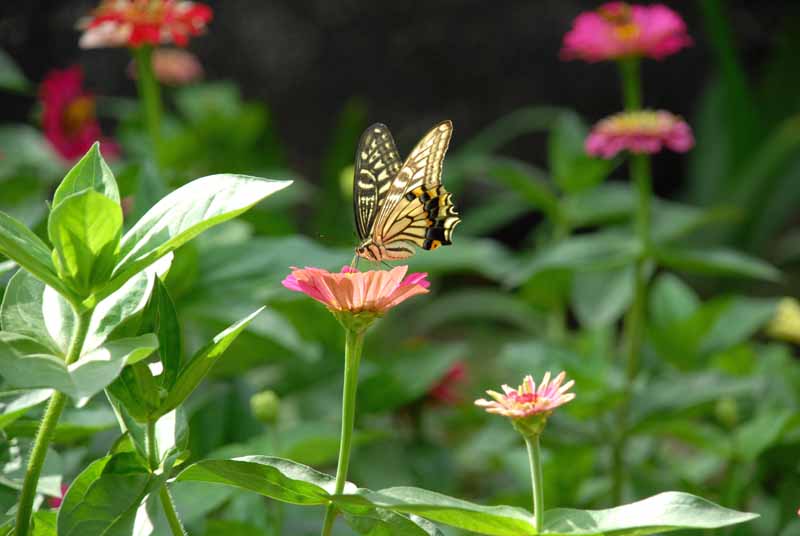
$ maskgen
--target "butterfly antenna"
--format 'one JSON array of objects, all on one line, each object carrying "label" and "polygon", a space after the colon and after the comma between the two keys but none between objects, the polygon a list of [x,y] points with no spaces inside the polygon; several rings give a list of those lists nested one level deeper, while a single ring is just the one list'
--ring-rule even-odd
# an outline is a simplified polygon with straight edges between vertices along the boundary
[{"label": "butterfly antenna", "polygon": [[357,270],[359,260],[359,256],[356,254],[355,254],[351,263],[350,267]]},{"label": "butterfly antenna", "polygon": [[393,268],[392,265],[391,265],[385,261],[381,261],[381,263],[380,264],[391,270]]}]

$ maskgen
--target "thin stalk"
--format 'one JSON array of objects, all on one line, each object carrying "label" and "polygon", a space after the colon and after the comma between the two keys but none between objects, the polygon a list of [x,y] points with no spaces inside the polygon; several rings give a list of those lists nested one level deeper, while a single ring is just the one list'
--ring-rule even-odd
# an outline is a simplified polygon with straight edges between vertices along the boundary
[{"label": "thin stalk", "polygon": [[148,457],[148,464],[151,471],[153,471],[157,469],[159,465],[159,456],[156,438],[155,423],[154,421],[148,421],[145,430],[146,450]]},{"label": "thin stalk", "polygon": [[[338,463],[335,486],[335,495],[343,492],[347,477],[351,451],[352,435],[354,426],[358,372],[364,339],[364,332],[358,332],[347,329],[345,345],[345,364],[342,406],[342,423]],[[321,536],[330,536],[333,525],[337,514],[335,506],[331,502],[327,507],[324,521]]]},{"label": "thin stalk", "polygon": [[152,59],[153,48],[149,46],[140,46],[132,50],[136,66],[138,91],[153,152],[156,162],[159,163],[159,153],[161,137],[161,128],[162,106],[160,88],[153,70]]},{"label": "thin stalk", "polygon": [[[18,505],[15,535],[20,536],[28,536],[31,528],[31,514],[39,478],[46,456],[48,448],[54,437],[57,424],[68,398],[63,393],[55,391],[51,398],[34,441],[25,475]],[[87,335],[93,308],[81,312],[74,308],[77,320],[74,326],[71,341],[65,359],[65,364],[69,365],[79,358]]]},{"label": "thin stalk", "polygon": [[179,518],[172,499],[166,484],[161,487],[159,494],[162,506],[173,536],[187,536],[187,533]]},{"label": "thin stalk", "polygon": [[638,110],[642,108],[642,94],[640,74],[640,62],[639,58],[628,58],[619,61],[619,65],[623,88],[623,100],[626,111]]},{"label": "thin stalk", "polygon": [[[639,373],[645,329],[647,294],[647,266],[651,256],[651,213],[652,183],[650,161],[647,155],[633,154],[630,161],[630,172],[637,191],[637,199],[635,229],[640,248],[640,254],[635,264],[633,303],[625,319],[624,332],[626,340],[626,395],[617,415],[617,432],[612,448],[612,498],[615,504],[621,503],[623,496],[623,491],[626,474],[624,463],[624,455],[627,439],[628,415],[632,388]],[[641,110],[642,96],[639,63],[639,59],[628,59],[620,62],[625,107],[627,111]]]},{"label": "thin stalk", "polygon": [[541,533],[543,529],[544,511],[544,497],[543,480],[541,460],[540,443],[538,434],[531,437],[525,437],[529,461],[531,476],[533,500],[533,507],[536,529],[537,533]]}]

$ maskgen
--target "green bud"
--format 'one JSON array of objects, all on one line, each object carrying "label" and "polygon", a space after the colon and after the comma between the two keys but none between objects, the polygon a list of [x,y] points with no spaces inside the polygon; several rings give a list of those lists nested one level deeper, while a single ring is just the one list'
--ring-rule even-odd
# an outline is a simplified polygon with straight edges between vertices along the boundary
[{"label": "green bud", "polygon": [[254,416],[260,421],[266,424],[271,424],[275,422],[279,414],[280,406],[280,400],[277,394],[271,390],[266,390],[256,394],[251,397],[250,402],[251,410]]}]

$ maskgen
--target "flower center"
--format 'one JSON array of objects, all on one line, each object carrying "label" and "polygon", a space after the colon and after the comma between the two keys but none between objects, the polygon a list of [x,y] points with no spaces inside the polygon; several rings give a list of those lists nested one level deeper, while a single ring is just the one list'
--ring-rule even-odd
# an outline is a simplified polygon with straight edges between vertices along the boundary
[{"label": "flower center", "polygon": [[627,3],[620,2],[602,7],[598,10],[599,15],[610,24],[613,26],[613,30],[616,37],[621,40],[626,41],[634,40],[639,36],[640,30],[633,20],[631,7]]},{"label": "flower center", "polygon": [[538,401],[539,397],[537,393],[522,393],[518,392],[513,394],[514,402],[521,404],[530,404],[535,405]]},{"label": "flower center", "polygon": [[67,135],[71,136],[76,134],[89,122],[95,120],[95,103],[93,98],[89,96],[81,96],[72,101],[64,110],[62,116],[62,126]]}]

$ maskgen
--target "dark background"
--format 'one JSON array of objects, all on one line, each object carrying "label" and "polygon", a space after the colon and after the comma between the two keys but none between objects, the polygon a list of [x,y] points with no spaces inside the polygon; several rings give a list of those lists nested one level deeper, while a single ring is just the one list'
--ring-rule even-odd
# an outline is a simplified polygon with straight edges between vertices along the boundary
[{"label": "dark background", "polygon": [[[568,0],[515,1],[458,0],[379,2],[372,0],[307,0],[299,1],[229,0],[212,3],[215,15],[207,36],[192,40],[190,48],[201,58],[209,79],[235,79],[246,98],[268,102],[275,126],[293,167],[315,181],[319,163],[339,113],[350,97],[363,97],[370,121],[382,121],[391,126],[404,154],[429,125],[443,118],[452,118],[456,127],[455,146],[500,116],[525,105],[551,105],[573,107],[591,122],[620,108],[617,78],[613,65],[559,61],[561,40],[577,13],[598,6],[601,2]],[[48,70],[79,63],[85,67],[89,89],[101,95],[134,95],[134,86],[124,73],[129,54],[117,49],[79,50],[76,21],[98,3],[94,0],[5,2],[0,11],[0,46],[11,54],[31,80],[40,81]],[[645,104],[692,117],[694,103],[715,71],[698,1],[664,2],[684,15],[696,45],[661,62],[645,63]],[[800,1],[788,0],[771,2],[738,1],[726,3],[732,29],[747,69],[755,77],[785,22],[800,15]],[[672,193],[684,164],[681,156],[663,155],[656,177],[661,192]],[[23,121],[30,117],[32,98],[2,94],[3,120]],[[544,144],[525,138],[508,150],[522,157],[536,159],[544,153]]]}]

